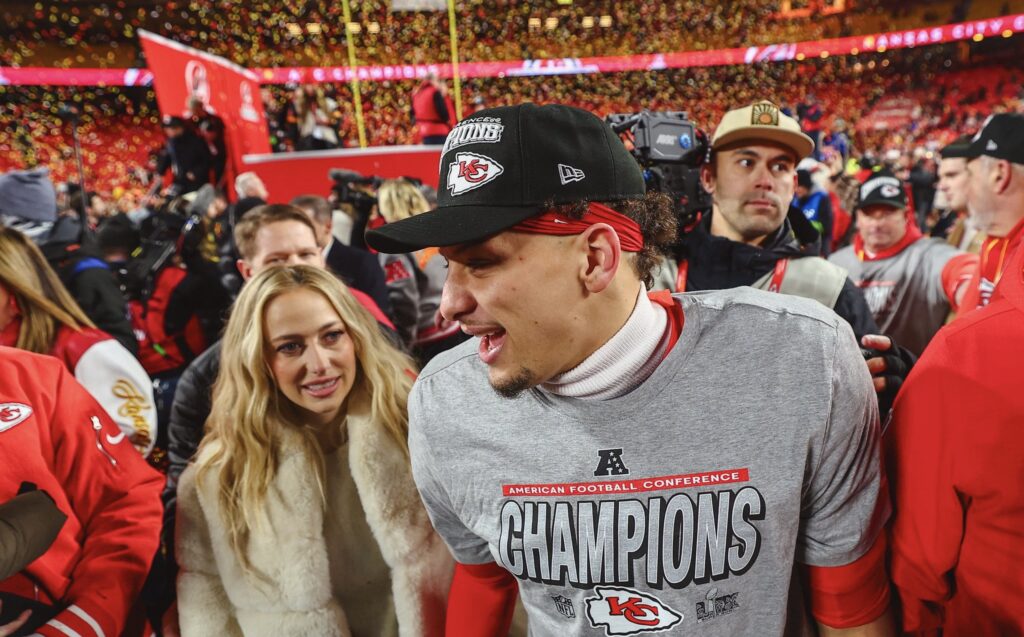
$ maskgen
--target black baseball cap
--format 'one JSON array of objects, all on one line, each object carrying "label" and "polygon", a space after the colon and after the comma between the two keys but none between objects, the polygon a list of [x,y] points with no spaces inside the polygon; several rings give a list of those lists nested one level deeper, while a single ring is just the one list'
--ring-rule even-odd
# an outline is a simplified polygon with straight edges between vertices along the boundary
[{"label": "black baseball cap", "polygon": [[942,159],[959,158],[968,158],[968,150],[971,144],[971,136],[964,135],[959,137],[951,143],[941,149],[940,153]]},{"label": "black baseball cap", "polygon": [[646,189],[641,169],[612,129],[594,114],[571,106],[523,104],[480,110],[456,125],[446,138],[441,157],[437,209],[380,227],[365,234],[368,245],[383,253],[408,252],[430,246],[445,246],[481,241],[545,211],[545,203],[563,204],[583,201],[614,201],[642,198]]},{"label": "black baseball cap", "polygon": [[966,154],[967,159],[973,159],[984,155],[1024,165],[1024,115],[1018,114],[1003,113],[993,115],[988,118],[979,132],[973,137]]},{"label": "black baseball cap", "polygon": [[907,207],[907,199],[903,181],[886,171],[881,171],[871,175],[860,187],[857,208],[858,210],[875,205],[882,205],[899,209]]}]

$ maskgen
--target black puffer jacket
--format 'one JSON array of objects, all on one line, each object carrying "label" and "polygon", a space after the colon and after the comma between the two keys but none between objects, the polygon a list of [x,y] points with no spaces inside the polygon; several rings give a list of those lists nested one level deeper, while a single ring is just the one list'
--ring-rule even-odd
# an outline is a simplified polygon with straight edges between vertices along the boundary
[{"label": "black puffer jacket", "polygon": [[[677,258],[688,260],[686,291],[726,289],[750,285],[773,270],[778,259],[811,257],[819,254],[820,236],[799,210],[791,208],[781,227],[761,248],[710,235],[710,215],[706,216],[694,229],[683,236],[677,248]],[[832,309],[849,323],[857,337],[880,333],[861,291],[848,277]]]}]

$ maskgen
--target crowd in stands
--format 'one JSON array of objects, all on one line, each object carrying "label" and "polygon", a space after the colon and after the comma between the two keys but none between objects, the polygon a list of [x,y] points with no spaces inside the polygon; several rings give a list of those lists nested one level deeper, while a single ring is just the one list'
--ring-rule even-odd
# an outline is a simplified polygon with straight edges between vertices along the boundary
[{"label": "crowd in stands", "polygon": [[[900,3],[898,11],[889,2],[847,2],[847,11],[823,14],[829,3],[808,2],[795,18],[780,13],[782,3],[751,0],[726,4],[695,1],[633,4],[599,0],[563,5],[515,0],[494,3],[475,0],[458,5],[461,60],[470,61],[598,56],[728,48],[865,34],[1009,14],[1013,3],[991,0]],[[136,29],[146,29],[250,67],[339,65],[348,63],[342,6],[333,2],[303,3],[301,10],[286,3],[200,0],[126,4],[92,3],[36,3],[20,0],[4,5],[0,30],[0,64],[21,66],[108,67],[144,66],[135,36]],[[353,6],[352,21],[361,25],[355,39],[360,64],[432,63],[448,61],[447,12],[392,12],[387,0],[374,0]],[[601,17],[611,18],[602,27]],[[410,53],[409,42],[418,43]]]},{"label": "crowd in stands", "polygon": [[[975,62],[960,59],[956,46],[938,46],[909,51],[812,61],[642,72],[469,80],[463,83],[463,114],[482,107],[499,106],[526,94],[537,103],[571,103],[600,114],[683,109],[704,129],[731,105],[743,103],[759,95],[769,96],[793,112],[811,93],[822,107],[824,133],[842,129],[858,152],[880,156],[893,149],[908,157],[919,146],[931,151],[952,140],[958,130],[976,129],[985,113],[1016,109],[1020,102],[1020,80],[1024,76],[1018,60]],[[0,87],[0,96],[6,98],[0,116],[0,170],[37,165],[49,166],[58,181],[74,180],[75,165],[71,151],[71,121],[60,113],[61,104],[74,104],[82,111],[80,133],[88,187],[117,202],[124,192],[137,199],[148,189],[156,154],[164,144],[152,91],[144,88],[58,88]],[[418,143],[409,112],[414,82],[387,81],[362,83],[363,113],[368,146]],[[273,150],[284,151],[302,148],[297,97],[304,87],[266,86],[263,93]],[[327,121],[340,146],[358,146],[357,129],[348,85],[323,83],[314,89],[327,106]],[[913,103],[906,120],[893,128],[866,128],[856,126],[877,104],[887,98],[905,98]]]}]

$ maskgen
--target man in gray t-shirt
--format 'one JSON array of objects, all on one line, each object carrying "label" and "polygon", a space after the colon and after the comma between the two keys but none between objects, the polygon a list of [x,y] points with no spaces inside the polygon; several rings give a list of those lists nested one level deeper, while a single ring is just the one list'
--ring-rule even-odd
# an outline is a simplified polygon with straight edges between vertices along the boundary
[{"label": "man in gray t-shirt", "polygon": [[[882,527],[889,513],[879,467],[877,411],[871,382],[850,328],[835,313],[812,301],[746,289],[682,295],[644,293],[659,248],[673,238],[674,222],[665,197],[646,193],[639,169],[615,135],[597,118],[576,108],[526,105],[483,110],[458,124],[442,152],[440,209],[370,232],[367,241],[380,251],[406,251],[437,244],[450,265],[440,311],[477,338],[435,358],[420,375],[410,400],[410,446],[414,475],[432,521],[459,563],[448,606],[448,634],[496,637],[508,629],[510,580],[517,582],[533,635],[635,635],[642,634],[775,635],[840,634],[847,628],[882,636],[890,628]],[[800,133],[781,127],[773,131],[780,145]],[[754,159],[755,171],[771,170]],[[780,126],[766,119],[751,125]]]},{"label": "man in gray t-shirt", "polygon": [[918,356],[945,322],[951,309],[958,309],[958,296],[962,296],[973,273],[977,270],[978,256],[961,252],[940,239],[923,237],[912,210],[908,210],[904,182],[885,172],[873,174],[860,188],[856,216],[857,232],[853,243],[829,257],[829,261],[844,268],[856,285],[862,289],[869,307],[882,332]]}]

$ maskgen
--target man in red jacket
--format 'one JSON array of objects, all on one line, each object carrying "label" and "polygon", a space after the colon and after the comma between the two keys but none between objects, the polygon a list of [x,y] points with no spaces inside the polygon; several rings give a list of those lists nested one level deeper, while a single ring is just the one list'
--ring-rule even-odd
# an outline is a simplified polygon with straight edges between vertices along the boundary
[{"label": "man in red jacket", "polygon": [[939,331],[909,376],[895,404],[893,419],[885,439],[895,514],[892,525],[892,576],[903,604],[903,628],[907,631],[943,630],[946,637],[1024,634],[1024,543],[1020,542],[1024,519],[1024,437],[1020,436],[1024,415],[1021,363],[1024,359],[1024,250],[1018,248],[1006,265],[989,304]]},{"label": "man in red jacket", "polygon": [[967,206],[978,227],[987,234],[980,250],[980,269],[973,279],[961,303],[961,311],[986,305],[1004,272],[1011,254],[1024,241],[1024,114],[1003,114],[992,115],[972,141],[967,151]]},{"label": "man in red jacket", "polygon": [[147,465],[102,408],[70,374],[59,359],[0,346],[0,484],[0,501],[10,500],[26,482],[48,493],[68,519],[55,541],[45,553],[19,573],[0,582],[0,596],[5,614],[33,608],[28,626],[44,637],[85,637],[118,636],[124,628],[128,613],[143,584],[159,542],[162,476]]}]

